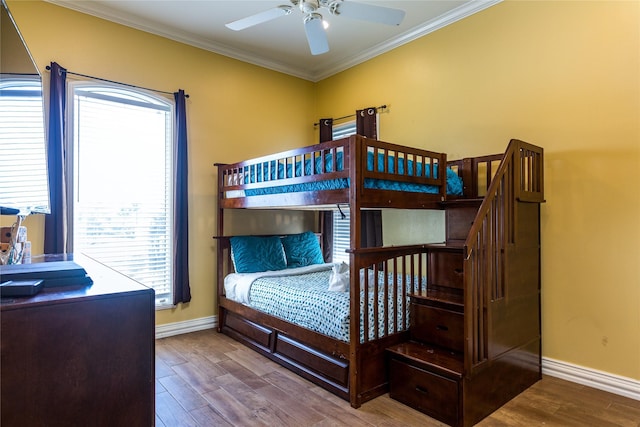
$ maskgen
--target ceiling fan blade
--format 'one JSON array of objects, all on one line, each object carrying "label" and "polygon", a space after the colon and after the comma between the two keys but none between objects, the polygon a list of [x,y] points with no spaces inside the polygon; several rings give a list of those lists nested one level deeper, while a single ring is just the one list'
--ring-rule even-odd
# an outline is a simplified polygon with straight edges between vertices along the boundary
[{"label": "ceiling fan blade", "polygon": [[282,5],[275,8],[270,9],[241,19],[225,24],[227,28],[237,31],[241,30],[266,22],[277,18],[281,16],[289,15],[291,12],[292,6]]},{"label": "ceiling fan blade", "polygon": [[404,10],[379,6],[351,1],[337,1],[331,5],[331,12],[337,15],[341,15],[349,18],[384,24],[391,25],[399,25],[404,18],[405,14]]},{"label": "ceiling fan blade", "polygon": [[306,16],[304,20],[304,26],[308,42],[312,55],[319,55],[329,51],[329,47],[327,37],[322,22],[322,15],[315,13]]}]

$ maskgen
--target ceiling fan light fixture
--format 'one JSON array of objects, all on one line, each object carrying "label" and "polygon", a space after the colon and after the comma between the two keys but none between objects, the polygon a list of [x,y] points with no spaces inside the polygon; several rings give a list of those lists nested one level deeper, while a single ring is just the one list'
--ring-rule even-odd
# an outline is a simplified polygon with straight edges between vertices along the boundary
[{"label": "ceiling fan light fixture", "polygon": [[317,0],[304,0],[300,1],[299,6],[300,10],[305,14],[311,14],[315,12],[320,6],[319,1]]},{"label": "ceiling fan light fixture", "polygon": [[337,1],[325,1],[323,5],[325,7],[329,10],[331,14],[335,15],[339,15],[339,11],[338,9],[342,1],[335,0]]}]

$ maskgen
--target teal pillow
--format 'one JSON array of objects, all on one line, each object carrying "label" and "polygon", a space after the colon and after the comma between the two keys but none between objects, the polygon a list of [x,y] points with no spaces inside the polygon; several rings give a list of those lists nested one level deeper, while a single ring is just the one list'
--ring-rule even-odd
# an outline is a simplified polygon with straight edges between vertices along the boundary
[{"label": "teal pillow", "polygon": [[273,271],[285,269],[287,266],[282,244],[278,236],[266,237],[258,236],[237,236],[230,239],[232,251],[232,259],[236,273],[250,273],[266,271]]},{"label": "teal pillow", "polygon": [[311,230],[300,234],[289,235],[282,237],[282,243],[286,258],[287,268],[302,267],[315,264],[324,264],[324,259],[317,236]]}]

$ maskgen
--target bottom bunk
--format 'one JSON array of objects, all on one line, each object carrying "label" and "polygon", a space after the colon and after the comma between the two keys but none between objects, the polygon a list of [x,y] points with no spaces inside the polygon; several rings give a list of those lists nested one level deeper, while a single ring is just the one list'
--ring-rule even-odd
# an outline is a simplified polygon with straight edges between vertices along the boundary
[{"label": "bottom bunk", "polygon": [[[236,303],[227,300],[219,331],[226,334],[317,385],[350,402],[351,384],[350,375],[352,366],[348,357],[350,352],[350,345],[320,336],[315,336],[309,331],[267,315],[242,307],[232,308]],[[361,346],[359,360],[356,364],[361,370],[358,377],[357,402],[351,405],[355,407],[388,391],[388,382],[386,372],[386,348],[406,341],[406,334],[400,334],[371,342]]]},{"label": "bottom bunk", "polygon": [[[352,280],[353,274],[341,269],[342,264],[323,264],[311,265],[311,273],[296,267],[283,270],[291,275],[284,276],[281,270],[264,275],[257,273],[234,273],[234,261],[230,255],[233,238],[218,237],[218,246],[223,253],[225,272],[219,283],[219,330],[316,384],[349,401],[355,407],[388,391],[385,349],[408,340],[409,310],[409,293],[426,289],[426,246],[420,245],[363,249],[354,252],[355,271],[361,272]],[[252,282],[251,298],[239,289],[238,277]],[[346,288],[328,290],[339,276],[347,280],[343,284]],[[273,295],[274,286],[280,299],[270,308],[269,295]],[[242,236],[242,238],[273,240],[274,236]],[[297,319],[304,319],[304,328]]]}]

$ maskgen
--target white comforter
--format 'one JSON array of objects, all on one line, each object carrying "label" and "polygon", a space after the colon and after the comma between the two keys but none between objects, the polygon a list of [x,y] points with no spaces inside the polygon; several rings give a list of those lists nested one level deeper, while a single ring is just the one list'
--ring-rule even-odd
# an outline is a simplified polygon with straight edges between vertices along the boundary
[{"label": "white comforter", "polygon": [[250,292],[251,284],[257,279],[265,277],[274,277],[296,275],[309,273],[326,270],[332,270],[335,264],[333,263],[327,263],[323,264],[316,264],[303,267],[294,268],[290,268],[282,270],[251,273],[233,273],[226,276],[224,280],[225,293],[226,297],[235,301],[245,304],[250,304]]}]

